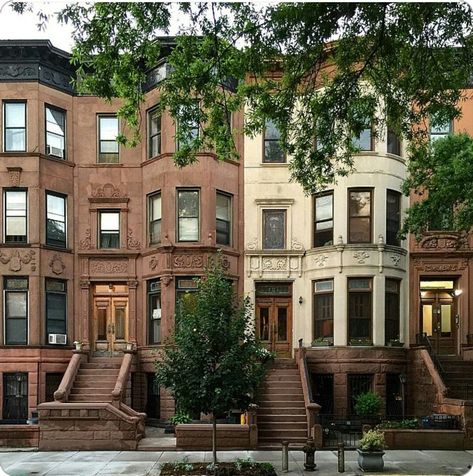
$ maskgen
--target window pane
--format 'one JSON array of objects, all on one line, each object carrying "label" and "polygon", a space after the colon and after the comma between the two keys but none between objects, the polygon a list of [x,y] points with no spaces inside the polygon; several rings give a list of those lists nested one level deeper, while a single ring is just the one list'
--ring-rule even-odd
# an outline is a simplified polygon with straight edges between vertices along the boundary
[{"label": "window pane", "polygon": [[367,151],[372,150],[372,144],[371,137],[372,133],[371,128],[367,128],[362,131],[359,137],[354,139],[353,141],[354,145],[360,149],[362,151]]},{"label": "window pane", "polygon": [[371,204],[371,191],[350,191],[349,196],[350,200],[349,207],[350,215],[351,217],[364,216],[370,216]]},{"label": "window pane", "polygon": [[265,133],[265,139],[275,140],[279,140],[280,138],[280,133],[275,123],[271,120],[267,120],[266,122]]},{"label": "window pane", "polygon": [[259,312],[260,316],[259,321],[259,336],[260,340],[264,341],[268,341],[269,339],[269,308],[265,307],[261,307],[263,308],[259,308]]},{"label": "window pane", "polygon": [[5,127],[10,128],[26,128],[25,119],[25,112],[26,104],[18,102],[19,103],[5,103]]},{"label": "window pane", "polygon": [[392,154],[399,155],[400,155],[400,149],[401,147],[400,140],[393,130],[388,129],[387,138],[387,152]]},{"label": "window pane", "polygon": [[47,135],[47,144],[48,146],[56,148],[62,151],[64,148],[64,137],[59,136],[48,132]]},{"label": "window pane", "polygon": [[161,116],[158,110],[155,110],[150,112],[149,116],[150,120],[150,135],[154,135],[161,131]]},{"label": "window pane", "polygon": [[6,217],[6,236],[12,236],[16,235],[21,236],[26,236],[26,221],[24,217]]},{"label": "window pane", "polygon": [[264,149],[265,147],[264,156],[264,162],[279,163],[285,163],[286,161],[285,155],[278,141],[270,140],[265,140]]},{"label": "window pane", "polygon": [[104,231],[118,231],[119,229],[119,213],[115,212],[102,212],[100,216],[101,222],[101,230]]},{"label": "window pane", "polygon": [[286,213],[285,210],[263,210],[263,245],[264,249],[283,249],[285,246],[285,217]]},{"label": "window pane", "polygon": [[198,218],[179,218],[179,240],[184,241],[198,241],[199,234],[198,231]]},{"label": "window pane", "polygon": [[199,191],[178,191],[178,211],[179,217],[198,217],[199,209]]},{"label": "window pane", "polygon": [[48,218],[60,221],[65,219],[65,198],[50,194],[47,194],[47,218]]},{"label": "window pane", "polygon": [[278,307],[277,310],[277,341],[281,342],[282,341],[287,341],[287,308],[283,307]]},{"label": "window pane", "polygon": [[25,129],[6,129],[5,132],[5,151],[26,151],[26,133]]},{"label": "window pane", "polygon": [[161,195],[155,195],[150,197],[150,220],[156,220],[161,219]]},{"label": "window pane", "polygon": [[370,234],[370,218],[354,218],[350,220],[350,243],[367,243],[371,241]]},{"label": "window pane", "polygon": [[114,153],[118,153],[118,149],[119,147],[118,142],[114,141],[101,141],[100,144],[100,152],[103,153],[107,154],[108,153],[112,154]]},{"label": "window pane", "polygon": [[115,307],[115,338],[118,339],[125,339],[125,308],[121,307],[117,307],[116,309]]},{"label": "window pane", "polygon": [[396,192],[387,190],[387,194],[386,215],[386,243],[390,245],[399,246],[400,242],[399,238],[397,237],[400,227],[400,194]]},{"label": "window pane", "polygon": [[51,132],[60,136],[64,136],[65,130],[65,114],[61,111],[49,108],[46,108],[46,127],[48,132]]},{"label": "window pane", "polygon": [[119,248],[119,233],[108,233],[102,232],[100,238],[100,247],[103,248]]},{"label": "window pane", "polygon": [[27,308],[27,304],[26,293],[22,292],[6,292],[6,312],[8,318],[15,317],[26,318]]},{"label": "window pane", "polygon": [[216,215],[217,219],[230,220],[231,212],[230,203],[231,205],[231,198],[228,196],[220,194],[217,194],[216,201]]},{"label": "window pane", "polygon": [[47,292],[46,294],[47,334],[51,333],[66,334],[66,295],[58,293]]},{"label": "window pane", "polygon": [[331,219],[333,215],[332,207],[333,205],[333,195],[333,194],[316,197],[316,221]]},{"label": "window pane", "polygon": [[100,141],[115,141],[118,134],[118,117],[100,117]]}]

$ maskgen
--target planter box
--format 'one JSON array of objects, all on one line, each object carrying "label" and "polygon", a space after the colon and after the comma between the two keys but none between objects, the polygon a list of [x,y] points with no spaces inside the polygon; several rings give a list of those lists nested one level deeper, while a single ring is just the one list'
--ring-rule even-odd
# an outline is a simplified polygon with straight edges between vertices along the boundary
[{"label": "planter box", "polygon": [[383,462],[384,451],[372,451],[368,452],[357,449],[358,455],[358,464],[361,469],[366,472],[378,472],[383,471],[384,467],[384,460]]},{"label": "planter box", "polygon": [[[211,450],[212,446],[212,424],[180,424],[176,426],[176,447],[180,449],[193,450]],[[247,425],[229,424],[217,424],[217,449],[249,449],[256,445],[255,439],[251,437],[250,432],[257,429]]]},{"label": "planter box", "polygon": [[464,433],[460,430],[439,430],[417,429],[386,429],[381,431],[383,431],[387,448],[396,450],[399,449],[410,449],[451,450],[462,450],[465,448],[464,443]]}]

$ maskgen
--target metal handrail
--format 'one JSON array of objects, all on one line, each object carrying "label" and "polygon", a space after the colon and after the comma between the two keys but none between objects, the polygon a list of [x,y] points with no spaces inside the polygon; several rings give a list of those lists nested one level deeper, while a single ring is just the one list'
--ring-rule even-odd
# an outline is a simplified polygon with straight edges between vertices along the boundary
[{"label": "metal handrail", "polygon": [[434,349],[430,340],[426,333],[420,333],[416,335],[418,343],[425,345],[430,356],[443,382],[445,383],[445,377],[446,373],[444,368]]}]

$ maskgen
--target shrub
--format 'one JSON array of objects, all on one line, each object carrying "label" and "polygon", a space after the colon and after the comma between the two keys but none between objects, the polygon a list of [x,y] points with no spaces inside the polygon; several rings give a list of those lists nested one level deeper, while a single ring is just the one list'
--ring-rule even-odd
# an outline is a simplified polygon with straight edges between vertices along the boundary
[{"label": "shrub", "polygon": [[187,413],[183,412],[178,412],[168,420],[173,425],[191,423],[192,419]]},{"label": "shrub", "polygon": [[368,452],[373,451],[382,451],[385,447],[385,441],[383,432],[376,430],[369,430],[364,434],[359,443],[360,450]]},{"label": "shrub", "polygon": [[378,424],[377,428],[382,429],[415,429],[419,427],[417,419],[413,418],[415,419],[406,419],[399,421],[383,421],[379,426]]},{"label": "shrub", "polygon": [[380,396],[373,392],[368,392],[358,395],[355,399],[355,406],[354,408],[357,415],[361,417],[375,417],[379,415],[382,404],[382,400]]}]

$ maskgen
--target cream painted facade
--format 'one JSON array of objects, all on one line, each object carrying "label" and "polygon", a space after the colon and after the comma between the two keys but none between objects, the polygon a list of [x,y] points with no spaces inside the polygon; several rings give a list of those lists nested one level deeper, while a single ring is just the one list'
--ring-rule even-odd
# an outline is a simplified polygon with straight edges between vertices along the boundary
[{"label": "cream painted facade", "polygon": [[[374,151],[362,152],[355,157],[355,172],[348,176],[339,178],[337,184],[328,190],[333,190],[333,245],[314,248],[314,198],[305,196],[300,185],[289,181],[289,172],[287,164],[263,163],[264,139],[262,134],[253,138],[245,137],[244,183],[245,191],[245,276],[244,286],[245,292],[255,305],[255,295],[257,283],[272,282],[292,282],[292,327],[291,350],[297,347],[299,339],[303,340],[303,347],[309,347],[314,337],[314,280],[333,279],[334,326],[333,336],[334,346],[348,346],[348,310],[347,287],[348,277],[368,277],[372,279],[372,345],[385,346],[385,279],[392,278],[399,280],[400,298],[400,341],[408,345],[408,268],[407,241],[401,242],[400,246],[386,245],[386,193],[387,189],[399,192],[406,170],[405,160],[401,157],[387,153],[387,144],[382,135],[374,144]],[[348,244],[348,189],[353,187],[372,188],[372,244]],[[286,229],[285,250],[263,250],[263,209],[286,210]],[[408,197],[401,196],[401,212],[408,207]]]}]

